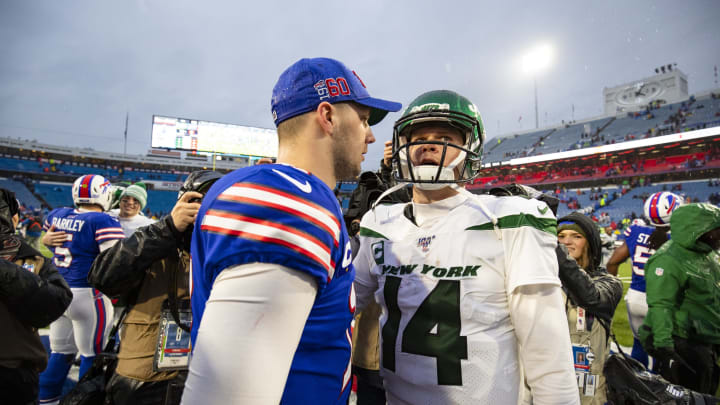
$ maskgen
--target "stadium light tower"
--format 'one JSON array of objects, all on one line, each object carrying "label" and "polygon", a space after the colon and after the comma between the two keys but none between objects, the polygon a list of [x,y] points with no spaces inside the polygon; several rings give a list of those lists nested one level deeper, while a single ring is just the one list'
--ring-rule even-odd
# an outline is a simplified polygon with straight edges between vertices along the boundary
[{"label": "stadium light tower", "polygon": [[524,55],[522,59],[523,68],[526,73],[531,74],[533,78],[534,90],[535,114],[535,118],[536,130],[538,127],[538,111],[537,88],[537,75],[549,67],[552,61],[553,51],[551,46],[547,44],[543,44],[534,48]]}]

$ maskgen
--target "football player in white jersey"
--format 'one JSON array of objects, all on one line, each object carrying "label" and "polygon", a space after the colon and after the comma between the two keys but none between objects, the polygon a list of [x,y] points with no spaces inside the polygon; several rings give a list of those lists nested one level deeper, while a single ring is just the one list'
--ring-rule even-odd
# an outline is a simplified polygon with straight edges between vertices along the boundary
[{"label": "football player in white jersey", "polygon": [[578,404],[579,400],[573,368],[568,326],[562,300],[556,255],[556,219],[546,204],[533,199],[473,195],[459,185],[477,177],[485,132],[476,106],[466,98],[452,91],[440,90],[422,94],[412,102],[395,124],[393,138],[393,169],[398,182],[413,183],[413,201],[408,204],[377,206],[362,218],[360,234],[361,247],[354,262],[357,272],[355,286],[359,311],[373,298],[382,306],[381,325],[381,370],[389,404],[514,404],[522,401],[523,377],[527,380],[535,404]]}]

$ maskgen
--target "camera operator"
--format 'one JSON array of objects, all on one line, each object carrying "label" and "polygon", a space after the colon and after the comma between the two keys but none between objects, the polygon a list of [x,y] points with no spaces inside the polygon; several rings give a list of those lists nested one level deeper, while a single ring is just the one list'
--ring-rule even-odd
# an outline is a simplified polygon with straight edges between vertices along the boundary
[{"label": "camera operator", "polygon": [[205,192],[222,175],[216,172],[203,170],[191,173],[180,190],[178,200],[171,213],[157,222],[138,229],[130,236],[100,254],[94,262],[88,278],[91,285],[113,298],[126,298],[130,308],[121,328],[121,342],[117,367],[107,386],[106,403],[118,405],[171,404],[179,403],[187,372],[187,362],[190,349],[189,340],[190,309],[189,302],[189,253],[193,224]]}]

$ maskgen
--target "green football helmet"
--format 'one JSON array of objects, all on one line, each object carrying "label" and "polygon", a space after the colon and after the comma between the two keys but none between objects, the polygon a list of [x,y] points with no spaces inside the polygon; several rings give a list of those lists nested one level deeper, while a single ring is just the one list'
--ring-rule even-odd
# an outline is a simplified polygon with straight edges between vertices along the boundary
[{"label": "green football helmet", "polygon": [[[453,184],[470,182],[477,177],[481,168],[481,159],[485,134],[481,117],[475,105],[468,99],[455,92],[447,90],[436,90],[424,93],[411,102],[394,125],[393,136],[393,170],[395,179],[400,182],[410,182],[423,189],[437,189]],[[446,125],[460,131],[464,137],[464,144],[457,145],[443,141],[430,141],[410,142],[410,136],[413,130],[429,124],[438,125]],[[409,158],[411,145],[434,144],[443,145],[442,156],[439,165],[414,165]],[[461,154],[446,166],[445,163],[448,147],[459,149]]]},{"label": "green football helmet", "polygon": [[110,205],[110,209],[115,209],[119,208],[120,199],[125,189],[132,184],[130,181],[121,181],[111,186],[112,200]]}]

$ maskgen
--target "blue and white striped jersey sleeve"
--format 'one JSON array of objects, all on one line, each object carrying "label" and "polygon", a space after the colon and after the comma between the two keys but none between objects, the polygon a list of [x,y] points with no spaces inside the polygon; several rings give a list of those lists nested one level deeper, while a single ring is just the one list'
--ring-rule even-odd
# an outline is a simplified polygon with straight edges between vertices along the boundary
[{"label": "blue and white striped jersey sleeve", "polygon": [[[218,194],[199,219],[201,246],[203,253],[202,264],[206,278],[209,270],[213,279],[226,267],[257,262],[277,264],[309,274],[315,279],[320,291],[333,278],[337,261],[342,260],[342,252],[339,248],[341,229],[338,214],[332,205],[337,203],[329,199],[326,193],[316,187],[316,193],[304,193],[292,184],[277,176],[264,176],[260,173],[232,184]],[[312,178],[307,175],[308,185]]]},{"label": "blue and white striped jersey sleeve", "polygon": [[108,215],[99,215],[95,217],[95,231],[94,236],[96,243],[101,244],[110,240],[121,240],[125,238],[122,228],[118,221]]}]

